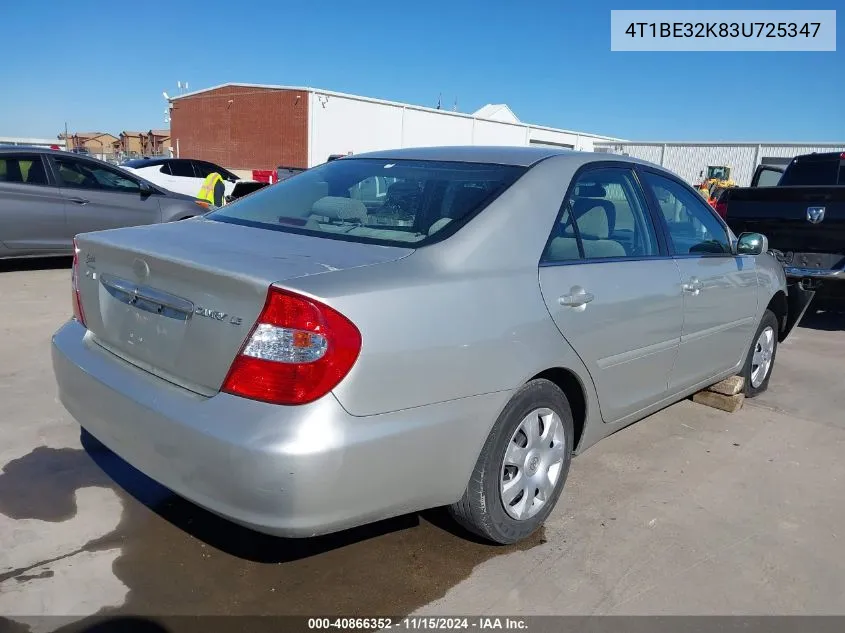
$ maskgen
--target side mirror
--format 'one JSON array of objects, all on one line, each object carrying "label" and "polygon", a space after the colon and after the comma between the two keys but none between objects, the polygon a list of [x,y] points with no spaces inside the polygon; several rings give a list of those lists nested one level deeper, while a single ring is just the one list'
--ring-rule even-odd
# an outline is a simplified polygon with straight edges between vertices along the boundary
[{"label": "side mirror", "polygon": [[749,232],[745,232],[740,235],[736,243],[736,255],[759,255],[768,251],[769,247],[767,237],[759,233]]},{"label": "side mirror", "polygon": [[148,183],[143,181],[139,181],[139,186],[141,195],[152,195],[155,191]]}]

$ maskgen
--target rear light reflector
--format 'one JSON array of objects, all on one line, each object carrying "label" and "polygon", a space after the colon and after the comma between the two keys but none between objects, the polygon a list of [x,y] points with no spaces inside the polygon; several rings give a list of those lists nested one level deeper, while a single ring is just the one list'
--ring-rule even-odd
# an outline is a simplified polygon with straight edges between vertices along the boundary
[{"label": "rear light reflector", "polygon": [[727,202],[719,200],[714,204],[714,208],[717,213],[721,218],[726,219],[727,209]]},{"label": "rear light reflector", "polygon": [[79,250],[75,237],[73,241],[72,283],[72,296],[73,318],[85,326],[85,318],[80,295],[79,284],[79,267],[78,258]]},{"label": "rear light reflector", "polygon": [[316,300],[271,286],[264,308],[243,347],[233,363],[222,387],[222,391],[243,397],[278,404],[292,405],[305,404],[325,396],[346,376],[356,361],[361,349],[361,336],[354,324],[334,309]]}]

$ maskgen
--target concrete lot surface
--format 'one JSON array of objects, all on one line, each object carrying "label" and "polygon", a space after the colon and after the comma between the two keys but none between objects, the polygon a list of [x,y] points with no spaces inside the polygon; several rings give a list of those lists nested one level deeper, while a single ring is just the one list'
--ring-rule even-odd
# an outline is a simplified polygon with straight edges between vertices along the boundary
[{"label": "concrete lot surface", "polygon": [[[255,534],[218,518],[174,496],[108,452],[90,455],[80,447],[78,426],[57,402],[49,355],[49,337],[70,312],[69,262],[0,263],[0,584],[0,615],[13,620],[40,614],[84,616],[96,613],[177,614],[312,614],[317,615],[494,614],[845,614],[845,395],[845,314],[811,314],[780,350],[769,392],[732,416],[685,401],[613,435],[574,460],[564,496],[541,534],[519,547],[499,548],[476,542],[460,532],[442,511],[426,512],[319,539],[288,541]],[[47,620],[34,628],[51,628]]]}]

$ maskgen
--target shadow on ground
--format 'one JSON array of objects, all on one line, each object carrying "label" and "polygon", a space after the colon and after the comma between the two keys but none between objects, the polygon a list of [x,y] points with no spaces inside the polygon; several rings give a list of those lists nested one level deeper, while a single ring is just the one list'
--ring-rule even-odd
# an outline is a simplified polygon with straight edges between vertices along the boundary
[{"label": "shadow on ground", "polygon": [[838,331],[845,330],[845,303],[837,304],[821,304],[818,308],[811,306],[798,325],[801,328],[812,329],[822,331]]},{"label": "shadow on ground", "polygon": [[63,269],[70,269],[72,264],[72,256],[61,256],[63,257],[41,258],[29,258],[7,259],[0,260],[0,273],[7,272],[14,272],[44,270]]},{"label": "shadow on ground", "polygon": [[122,552],[113,565],[113,572],[130,590],[127,603],[109,615],[254,615],[345,616],[404,615],[438,598],[470,574],[475,566],[493,557],[545,543],[542,531],[518,546],[500,547],[483,542],[459,528],[443,509],[406,515],[334,534],[308,539],[283,539],[257,533],[229,522],[173,494],[113,453],[87,439],[84,443],[88,450],[40,448],[6,465],[0,475],[0,513],[19,519],[64,520],[76,514],[75,491],[88,486],[114,487],[123,500],[124,510],[119,528],[113,533],[86,545],[86,550],[120,547]]}]

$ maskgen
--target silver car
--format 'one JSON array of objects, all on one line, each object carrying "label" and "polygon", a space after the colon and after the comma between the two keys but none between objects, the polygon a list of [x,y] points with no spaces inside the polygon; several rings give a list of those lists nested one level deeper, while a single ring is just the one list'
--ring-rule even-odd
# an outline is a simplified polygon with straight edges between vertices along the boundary
[{"label": "silver car", "polygon": [[735,373],[744,376],[749,397],[767,389],[778,342],[788,332],[785,276],[760,234],[734,235],[696,192],[676,176],[656,166],[628,158],[536,148],[451,147],[386,151],[329,162],[190,222],[78,235],[73,279],[75,316],[53,338],[53,362],[61,400],[87,433],[151,477],[203,507],[262,532],[297,537],[316,535],[430,507],[449,505],[460,524],[494,542],[511,543],[527,536],[547,518],[561,494],[572,456],[619,429]]},{"label": "silver car", "polygon": [[79,233],[121,227],[164,222],[192,217],[208,211],[208,204],[198,204],[195,198],[167,191],[108,163],[84,155],[35,147],[1,147],[0,152],[0,259],[18,257],[72,255],[72,237]]}]

